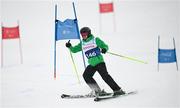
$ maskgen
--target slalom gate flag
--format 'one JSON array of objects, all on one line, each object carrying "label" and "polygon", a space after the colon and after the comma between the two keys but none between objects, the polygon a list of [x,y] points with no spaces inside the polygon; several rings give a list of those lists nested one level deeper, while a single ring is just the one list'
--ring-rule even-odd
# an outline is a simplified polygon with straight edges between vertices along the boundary
[{"label": "slalom gate flag", "polygon": [[56,26],[56,31],[57,29],[56,36],[56,42],[57,40],[72,39],[80,39],[79,35],[78,34],[77,21],[74,20],[76,19],[67,19],[63,22],[58,20]]},{"label": "slalom gate flag", "polygon": [[2,27],[2,39],[12,39],[19,38],[20,34],[19,36],[19,26],[15,27]]},{"label": "slalom gate flag", "polygon": [[158,49],[158,62],[161,63],[169,63],[176,62],[177,61],[176,56],[176,54],[175,49]]},{"label": "slalom gate flag", "polygon": [[99,5],[100,13],[104,13],[113,12],[113,3],[99,3]]}]

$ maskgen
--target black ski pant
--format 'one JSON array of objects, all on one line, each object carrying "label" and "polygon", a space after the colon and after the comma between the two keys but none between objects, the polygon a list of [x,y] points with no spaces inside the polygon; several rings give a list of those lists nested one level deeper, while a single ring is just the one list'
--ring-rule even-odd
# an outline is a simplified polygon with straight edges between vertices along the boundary
[{"label": "black ski pant", "polygon": [[117,91],[121,89],[109,74],[108,74],[105,63],[103,62],[101,63],[100,63],[95,66],[88,65],[83,74],[83,77],[85,81],[89,86],[92,90],[99,91],[101,90],[96,81],[94,80],[93,76],[97,70],[98,72],[102,78],[110,87],[113,91]]}]

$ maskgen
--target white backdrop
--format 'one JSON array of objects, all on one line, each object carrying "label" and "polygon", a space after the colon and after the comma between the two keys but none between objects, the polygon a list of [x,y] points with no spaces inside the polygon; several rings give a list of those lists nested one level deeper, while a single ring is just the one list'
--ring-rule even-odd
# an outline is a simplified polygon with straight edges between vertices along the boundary
[{"label": "white backdrop", "polygon": [[[73,54],[77,68],[81,83],[82,84],[77,84],[77,78],[75,74],[68,50],[65,46],[65,41],[57,41],[57,79],[53,80],[54,38],[54,8],[55,4],[58,4],[58,19],[63,20],[67,18],[74,18],[71,1],[24,1],[8,0],[6,1],[1,1],[0,16],[0,21],[6,26],[15,26],[18,19],[20,23],[20,32],[22,41],[23,61],[22,66],[20,63],[18,40],[3,41],[4,48],[3,52],[4,56],[4,66],[1,70],[1,102],[2,108],[18,108],[63,107],[113,107],[172,107],[176,108],[180,107],[178,96],[179,90],[179,71],[177,72],[175,63],[169,64],[160,64],[160,72],[157,71],[157,51],[158,45],[157,40],[159,34],[161,37],[161,48],[173,48],[173,37],[175,38],[176,42],[178,60],[180,60],[180,41],[180,3],[175,0],[170,1],[166,0],[141,1],[129,0],[120,1],[114,0],[115,12],[114,16],[116,24],[116,31],[113,30],[113,13],[101,15],[102,29],[100,33],[98,1],[94,0],[79,1],[75,1],[76,10],[80,28],[84,26],[88,26],[91,28],[94,35],[99,37],[109,45],[110,51],[127,56],[134,57],[149,62],[146,65],[107,54],[103,55],[109,72],[117,83],[123,88],[128,91],[133,90],[138,90],[138,94],[124,98],[119,99],[119,98],[99,103],[95,103],[90,99],[66,100],[60,99],[60,94],[64,93],[75,94],[84,94],[90,92],[90,90],[83,80],[82,75],[84,69],[81,56],[81,53]],[[110,92],[111,90],[102,80],[98,74],[95,74],[94,78],[96,79],[100,86]],[[71,40],[73,45],[77,44],[79,41],[75,40]]]}]

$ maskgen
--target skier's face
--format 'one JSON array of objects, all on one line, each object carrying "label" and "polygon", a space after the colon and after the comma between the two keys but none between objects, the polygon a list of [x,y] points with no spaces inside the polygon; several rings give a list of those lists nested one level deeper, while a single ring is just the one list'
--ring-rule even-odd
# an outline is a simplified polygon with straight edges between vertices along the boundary
[{"label": "skier's face", "polygon": [[81,35],[84,40],[87,39],[88,35],[88,33],[84,32],[86,33],[81,33]]}]

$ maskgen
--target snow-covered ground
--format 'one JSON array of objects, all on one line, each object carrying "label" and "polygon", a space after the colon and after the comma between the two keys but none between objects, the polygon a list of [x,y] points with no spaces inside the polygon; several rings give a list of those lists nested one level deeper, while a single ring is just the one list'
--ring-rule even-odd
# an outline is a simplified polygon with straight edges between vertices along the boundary
[{"label": "snow-covered ground", "polygon": [[[18,40],[4,40],[3,43],[4,65],[1,69],[0,100],[0,107],[5,108],[71,108],[98,107],[107,108],[111,107],[116,108],[122,107],[131,108],[141,107],[156,108],[180,108],[180,72],[176,70],[176,63],[166,64],[159,64],[160,71],[157,71],[157,63],[158,35],[161,35],[161,48],[173,48],[173,37],[175,38],[177,51],[177,59],[180,60],[180,8],[180,2],[173,0],[133,1],[134,0],[114,1],[115,13],[104,14],[100,16],[98,9],[98,1],[94,0],[78,1],[75,2],[76,10],[80,28],[84,26],[88,26],[91,28],[94,35],[99,37],[107,43],[110,49],[109,51],[123,55],[137,58],[148,62],[148,64],[144,64],[122,58],[109,54],[105,54],[104,57],[108,71],[114,79],[123,89],[128,91],[137,90],[138,94],[125,97],[113,99],[96,103],[91,98],[83,99],[61,99],[61,93],[76,94],[85,94],[90,92],[89,88],[85,83],[82,76],[84,70],[81,53],[77,53],[73,55],[77,68],[80,81],[80,85],[78,82],[69,53],[69,52],[65,46],[66,40],[60,41],[57,42],[57,77],[55,81],[53,77],[54,67],[54,8],[55,4],[58,4],[58,19],[74,18],[72,6],[71,2],[63,1],[17,1],[5,0],[0,2],[1,17],[0,18],[1,22],[6,26],[16,25],[18,19],[19,20],[23,55],[23,64],[20,64],[20,60]],[[99,85],[107,91],[112,93],[112,91],[102,80],[97,72],[94,77],[97,81]],[[77,44],[79,40],[70,40],[73,45]],[[101,17],[102,28],[100,30],[100,18]],[[115,25],[113,25],[113,20],[115,20]],[[115,26],[116,30],[113,29]]]}]

